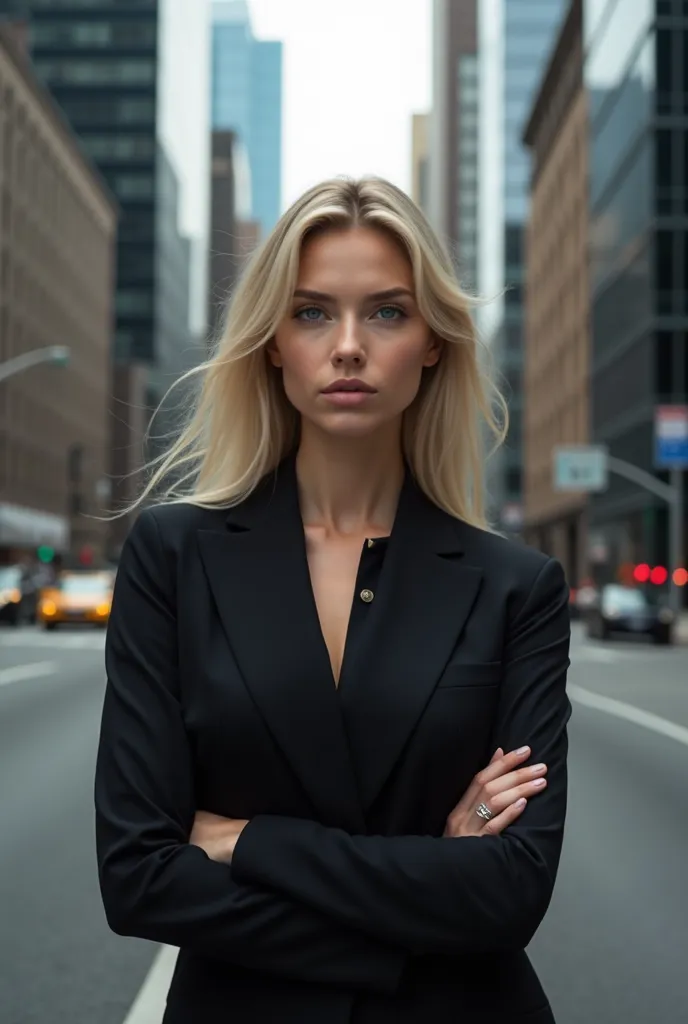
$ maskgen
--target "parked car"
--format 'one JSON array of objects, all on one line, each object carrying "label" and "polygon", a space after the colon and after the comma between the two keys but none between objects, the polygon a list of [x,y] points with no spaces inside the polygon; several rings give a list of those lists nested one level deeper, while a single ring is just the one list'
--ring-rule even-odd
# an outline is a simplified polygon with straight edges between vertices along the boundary
[{"label": "parked car", "polygon": [[37,600],[37,587],[32,573],[22,565],[0,566],[0,621],[6,622],[13,626],[18,626],[35,620]]},{"label": "parked car", "polygon": [[618,584],[609,584],[602,587],[594,604],[586,610],[587,634],[591,639],[608,640],[612,634],[620,634],[646,636],[659,645],[671,644],[672,640],[674,616],[672,611],[660,600],[651,599],[647,593],[640,588]]},{"label": "parked car", "polygon": [[109,619],[115,575],[109,571],[65,571],[60,574],[54,585],[43,590],[38,606],[38,620],[46,630],[54,630],[58,625],[71,623],[92,624],[105,627]]},{"label": "parked car", "polygon": [[569,593],[569,605],[570,615],[573,620],[577,620],[583,618],[587,609],[593,605],[597,598],[597,591],[594,585],[588,580],[584,580],[577,589],[572,587]]}]

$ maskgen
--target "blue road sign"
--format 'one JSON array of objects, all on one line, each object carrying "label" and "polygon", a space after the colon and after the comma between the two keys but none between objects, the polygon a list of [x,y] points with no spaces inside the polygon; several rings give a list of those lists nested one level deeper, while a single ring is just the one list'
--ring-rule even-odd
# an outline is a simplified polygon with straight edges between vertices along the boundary
[{"label": "blue road sign", "polygon": [[657,468],[668,469],[688,469],[688,405],[658,406],[655,415],[655,464]]}]

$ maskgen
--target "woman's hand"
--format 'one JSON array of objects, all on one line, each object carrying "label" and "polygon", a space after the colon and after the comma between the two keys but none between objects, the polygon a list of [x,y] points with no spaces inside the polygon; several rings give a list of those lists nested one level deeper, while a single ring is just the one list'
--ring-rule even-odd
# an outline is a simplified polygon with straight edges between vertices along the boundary
[{"label": "woman's hand", "polygon": [[[547,765],[541,764],[518,769],[518,765],[530,755],[530,747],[524,747],[505,755],[501,747],[496,751],[487,767],[476,775],[466,792],[449,816],[445,828],[444,837],[494,836],[499,834],[522,814],[528,799],[543,791],[546,786]],[[481,803],[485,804],[495,816],[488,822],[475,813]]]},{"label": "woman's hand", "polygon": [[232,858],[236,843],[244,827],[248,824],[248,820],[227,818],[204,811],[198,811],[195,816],[194,822],[189,840],[190,844],[199,847],[204,850],[210,859],[219,862],[230,863]]}]

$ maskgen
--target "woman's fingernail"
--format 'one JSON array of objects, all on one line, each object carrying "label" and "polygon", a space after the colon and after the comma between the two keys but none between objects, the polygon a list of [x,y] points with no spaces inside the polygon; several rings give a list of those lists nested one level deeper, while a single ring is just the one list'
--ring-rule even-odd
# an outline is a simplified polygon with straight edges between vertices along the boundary
[{"label": "woman's fingernail", "polygon": [[514,752],[518,755],[522,755],[528,753],[530,749],[528,746],[524,746],[518,749]]},{"label": "woman's fingernail", "polygon": [[530,768],[530,771],[534,774],[543,771],[546,767],[545,763],[541,763],[535,765]]},{"label": "woman's fingernail", "polygon": [[540,787],[545,785],[547,781],[543,778],[541,778],[536,780],[532,783],[533,788],[534,787]]},{"label": "woman's fingernail", "polygon": [[525,798],[521,798],[515,802],[515,807],[520,810],[524,807],[526,803],[526,799]]}]

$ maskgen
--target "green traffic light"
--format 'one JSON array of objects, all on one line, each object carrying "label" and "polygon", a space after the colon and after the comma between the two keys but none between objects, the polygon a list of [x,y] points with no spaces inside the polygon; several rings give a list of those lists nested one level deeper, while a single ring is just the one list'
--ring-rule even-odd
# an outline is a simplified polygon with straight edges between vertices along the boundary
[{"label": "green traffic light", "polygon": [[40,546],[37,551],[37,556],[40,561],[44,563],[52,562],[55,556],[55,552],[53,548],[48,546]]}]

